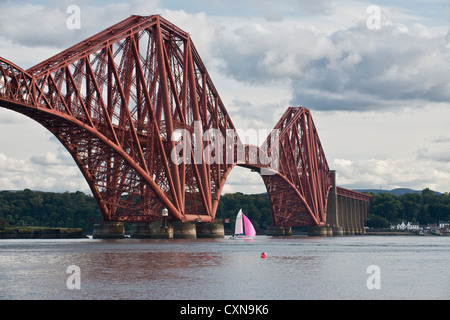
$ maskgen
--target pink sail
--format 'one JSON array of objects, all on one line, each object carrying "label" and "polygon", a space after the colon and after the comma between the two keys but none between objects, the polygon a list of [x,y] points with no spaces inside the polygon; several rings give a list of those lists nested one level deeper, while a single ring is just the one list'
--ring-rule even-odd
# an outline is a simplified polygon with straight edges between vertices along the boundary
[{"label": "pink sail", "polygon": [[256,232],[251,222],[245,215],[246,214],[242,214],[244,221],[245,236],[246,235],[251,237],[255,237],[256,233]]}]

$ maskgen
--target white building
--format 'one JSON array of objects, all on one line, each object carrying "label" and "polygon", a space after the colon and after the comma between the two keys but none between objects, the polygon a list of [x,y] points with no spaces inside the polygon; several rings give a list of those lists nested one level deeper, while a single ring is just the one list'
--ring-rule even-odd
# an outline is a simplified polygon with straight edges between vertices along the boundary
[{"label": "white building", "polygon": [[402,224],[398,224],[395,226],[396,225],[391,225],[391,229],[401,230],[405,230],[412,231],[418,230],[420,229],[419,224],[413,224],[409,222],[408,221],[406,225],[405,222],[400,223]]},{"label": "white building", "polygon": [[449,228],[450,223],[447,221],[440,221],[439,224],[439,228],[442,229]]}]

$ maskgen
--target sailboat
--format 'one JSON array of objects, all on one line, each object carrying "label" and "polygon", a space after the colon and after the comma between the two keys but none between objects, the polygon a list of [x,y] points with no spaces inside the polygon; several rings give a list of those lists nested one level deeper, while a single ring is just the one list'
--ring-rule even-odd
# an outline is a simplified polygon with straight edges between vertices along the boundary
[{"label": "sailboat", "polygon": [[231,239],[252,239],[256,236],[256,232],[250,220],[243,213],[241,208],[237,214],[235,228],[235,232],[234,236],[231,237]]}]

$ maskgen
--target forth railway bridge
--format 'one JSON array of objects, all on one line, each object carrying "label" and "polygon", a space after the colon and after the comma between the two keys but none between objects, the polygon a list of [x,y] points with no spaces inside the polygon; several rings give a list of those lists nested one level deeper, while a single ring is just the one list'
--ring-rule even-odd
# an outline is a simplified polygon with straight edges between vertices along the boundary
[{"label": "forth railway bridge", "polygon": [[[261,146],[245,145],[236,132],[235,127],[188,33],[180,29],[158,15],[148,16],[132,16],[26,70],[0,57],[0,107],[18,112],[38,122],[52,133],[70,153],[86,180],[104,218],[94,229],[94,236],[106,238],[123,235],[123,222],[130,222],[136,236],[164,237],[187,236],[223,237],[223,224],[215,219],[218,204],[227,176],[235,166],[242,166],[260,173],[266,187],[272,210],[273,226],[269,229],[272,234],[289,234],[291,226],[309,226],[312,233],[324,235],[342,235],[363,233],[371,196],[336,186],[335,173],[329,169],[310,111],[303,107],[289,107]],[[158,230],[152,228],[162,220],[162,212],[170,225],[169,229],[164,222]]]}]

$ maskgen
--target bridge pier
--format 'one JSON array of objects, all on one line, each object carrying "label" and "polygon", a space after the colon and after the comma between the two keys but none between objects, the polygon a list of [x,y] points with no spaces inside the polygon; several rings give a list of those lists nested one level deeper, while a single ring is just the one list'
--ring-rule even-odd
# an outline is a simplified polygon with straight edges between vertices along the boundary
[{"label": "bridge pier", "polygon": [[333,236],[348,235],[360,235],[365,233],[364,224],[364,220],[367,216],[369,208],[370,196],[357,192],[339,187],[336,186],[336,173],[333,169],[331,172],[332,178],[332,187],[329,192],[327,206],[327,224],[333,228]]},{"label": "bridge pier", "polygon": [[338,211],[338,215],[342,224],[343,230],[344,235],[360,235],[365,233],[364,221],[368,214],[370,197],[366,195],[362,194],[355,193],[352,191],[341,188],[340,192],[341,194],[338,193],[337,201]]},{"label": "bridge pier", "polygon": [[316,236],[327,237],[328,235],[328,231],[326,226],[309,226],[308,229],[308,236]]},{"label": "bridge pier", "polygon": [[161,226],[160,228],[156,228],[152,234],[151,238],[156,239],[173,239],[174,237],[174,230],[172,226]]},{"label": "bridge pier", "polygon": [[93,233],[93,238],[96,239],[117,239],[124,238],[125,232],[124,227],[124,223],[122,222],[118,222],[104,221],[98,224],[94,224]]},{"label": "bridge pier", "polygon": [[197,237],[196,227],[195,223],[191,222],[184,222],[178,221],[172,223],[174,232],[173,236],[174,238],[183,239],[196,239]]},{"label": "bridge pier", "polygon": [[199,238],[224,238],[225,235],[224,226],[222,223],[205,223],[201,222],[196,224],[196,237]]},{"label": "bridge pier", "polygon": [[131,226],[130,236],[133,238],[142,238],[163,239],[173,239],[173,226],[163,226],[161,222],[154,222],[152,223],[133,223]]},{"label": "bridge pier", "polygon": [[344,235],[343,228],[339,226],[333,226],[332,229],[332,235],[335,236],[342,236]]},{"label": "bridge pier", "polygon": [[342,236],[344,235],[343,228],[338,226],[311,226],[309,227],[308,228],[308,236],[312,236],[331,237]]},{"label": "bridge pier", "polygon": [[292,234],[292,227],[288,226],[289,227],[279,226],[270,226],[267,230],[266,235],[269,236],[291,236]]},{"label": "bridge pier", "polygon": [[341,211],[338,207],[337,191],[336,186],[336,172],[335,170],[331,170],[332,182],[332,187],[331,187],[328,195],[327,206],[327,224],[333,226],[340,226],[341,224],[341,218],[339,214]]},{"label": "bridge pier", "polygon": [[161,222],[148,223],[135,223],[131,224],[130,236],[133,238],[167,239],[177,238],[182,239],[211,238],[224,238],[225,234],[223,224],[218,222],[216,223],[203,223],[183,222],[177,221],[168,226],[163,226]]}]

